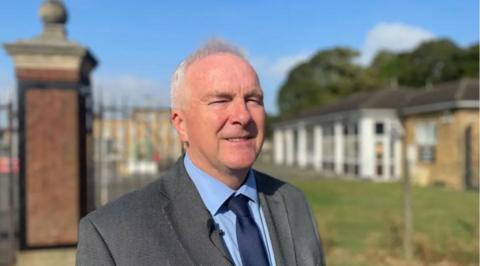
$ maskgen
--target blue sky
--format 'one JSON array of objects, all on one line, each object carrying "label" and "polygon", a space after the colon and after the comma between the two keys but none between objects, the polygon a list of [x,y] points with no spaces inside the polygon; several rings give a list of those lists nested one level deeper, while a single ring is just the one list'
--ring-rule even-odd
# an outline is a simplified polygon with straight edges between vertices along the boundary
[{"label": "blue sky", "polygon": [[[117,101],[124,97],[135,103],[168,105],[168,89],[170,76],[176,66],[185,56],[211,37],[221,37],[239,46],[247,55],[258,72],[265,92],[265,101],[267,112],[276,112],[276,94],[291,67],[308,58],[318,50],[341,45],[355,48],[362,52],[362,57],[356,61],[366,65],[377,50],[383,48],[399,51],[411,49],[423,40],[445,37],[451,39],[461,46],[466,46],[479,41],[479,6],[477,0],[374,1],[268,1],[237,1],[168,1],[148,0],[126,1],[100,0],[64,0],[70,15],[67,27],[69,38],[90,48],[101,63],[93,73],[93,87],[98,92],[100,87],[106,98]],[[37,36],[43,28],[37,14],[43,0],[22,0],[18,1],[3,1],[0,13],[0,42],[5,43]],[[3,50],[0,54],[0,97],[14,89],[15,85],[12,62]]]}]

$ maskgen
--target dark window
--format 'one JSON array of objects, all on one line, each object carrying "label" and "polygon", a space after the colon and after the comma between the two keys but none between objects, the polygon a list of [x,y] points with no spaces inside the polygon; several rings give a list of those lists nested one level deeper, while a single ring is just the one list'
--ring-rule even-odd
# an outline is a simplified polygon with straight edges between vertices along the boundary
[{"label": "dark window", "polygon": [[434,162],[435,160],[435,146],[430,146],[424,145],[426,146],[419,146],[418,149],[419,154],[418,156],[420,161],[429,162]]},{"label": "dark window", "polygon": [[378,177],[379,176],[383,175],[383,169],[382,165],[377,165],[376,169],[376,173]]},{"label": "dark window", "polygon": [[356,164],[354,166],[354,174],[358,176],[359,174],[359,166],[360,165]]},{"label": "dark window", "polygon": [[325,126],[325,128],[323,130],[323,135],[326,136],[333,136],[334,134],[333,126]]},{"label": "dark window", "polygon": [[324,162],[323,161],[322,166],[324,170],[328,170],[327,167],[328,163]]},{"label": "dark window", "polygon": [[323,165],[324,170],[329,171],[333,171],[334,169],[334,163],[324,162]]},{"label": "dark window", "polygon": [[375,126],[375,133],[378,135],[383,135],[384,133],[384,124],[382,123],[376,123]]}]

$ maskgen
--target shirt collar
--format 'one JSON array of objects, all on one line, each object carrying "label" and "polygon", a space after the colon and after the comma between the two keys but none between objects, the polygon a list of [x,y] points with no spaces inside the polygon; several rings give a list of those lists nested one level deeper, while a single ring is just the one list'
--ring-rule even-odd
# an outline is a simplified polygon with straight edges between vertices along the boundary
[{"label": "shirt collar", "polygon": [[187,172],[197,189],[205,205],[211,214],[212,216],[216,215],[223,204],[231,195],[235,195],[242,194],[251,199],[254,203],[258,203],[258,198],[254,172],[250,169],[246,180],[242,186],[236,191],[230,188],[220,181],[204,172],[193,163],[187,153],[184,158],[184,164]]}]

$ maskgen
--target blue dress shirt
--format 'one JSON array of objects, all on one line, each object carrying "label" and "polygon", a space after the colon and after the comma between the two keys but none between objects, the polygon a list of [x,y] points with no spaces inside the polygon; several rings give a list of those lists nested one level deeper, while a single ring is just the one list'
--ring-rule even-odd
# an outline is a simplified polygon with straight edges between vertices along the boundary
[{"label": "blue dress shirt", "polygon": [[263,212],[259,202],[254,172],[250,170],[247,179],[237,191],[233,190],[223,183],[196,167],[186,154],[183,161],[187,172],[197,189],[205,205],[215,221],[216,228],[224,232],[222,236],[224,242],[232,258],[235,265],[241,266],[242,263],[237,242],[236,231],[236,215],[223,204],[230,196],[235,195],[242,194],[250,198],[249,206],[252,216],[260,231],[263,242],[266,248],[268,258],[271,265],[276,266],[270,238],[267,226]]}]

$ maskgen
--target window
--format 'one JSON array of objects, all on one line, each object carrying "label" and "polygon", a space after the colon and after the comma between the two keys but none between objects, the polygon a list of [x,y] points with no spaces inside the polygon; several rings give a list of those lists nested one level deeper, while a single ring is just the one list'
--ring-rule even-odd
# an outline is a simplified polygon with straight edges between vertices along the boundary
[{"label": "window", "polygon": [[343,124],[344,132],[344,137],[343,152],[344,160],[343,173],[351,175],[358,175],[354,168],[358,168],[359,156],[359,140],[357,123],[353,122]]},{"label": "window", "polygon": [[384,124],[380,122],[376,122],[378,123],[375,123],[375,134],[379,135],[383,135],[384,133]]},{"label": "window", "polygon": [[322,143],[323,141],[322,150],[322,154],[323,160],[322,164],[324,169],[328,171],[333,171],[334,169],[334,156],[335,152],[334,133],[333,125],[332,124],[328,124],[323,126],[323,134]]},{"label": "window", "polygon": [[384,172],[383,170],[383,166],[384,150],[383,142],[379,141],[375,144],[375,148],[376,166],[376,175],[378,176],[382,176]]},{"label": "window", "polygon": [[343,173],[348,173],[349,171],[349,165],[345,163],[343,165]]},{"label": "window", "polygon": [[435,159],[436,134],[436,126],[434,122],[423,122],[425,123],[420,123],[416,125],[415,132],[415,141],[418,147],[418,155],[419,161],[429,162],[433,162]]},{"label": "window", "polygon": [[307,152],[309,159],[314,157],[315,152],[315,143],[314,128],[312,127],[307,127],[306,131],[307,139]]}]

